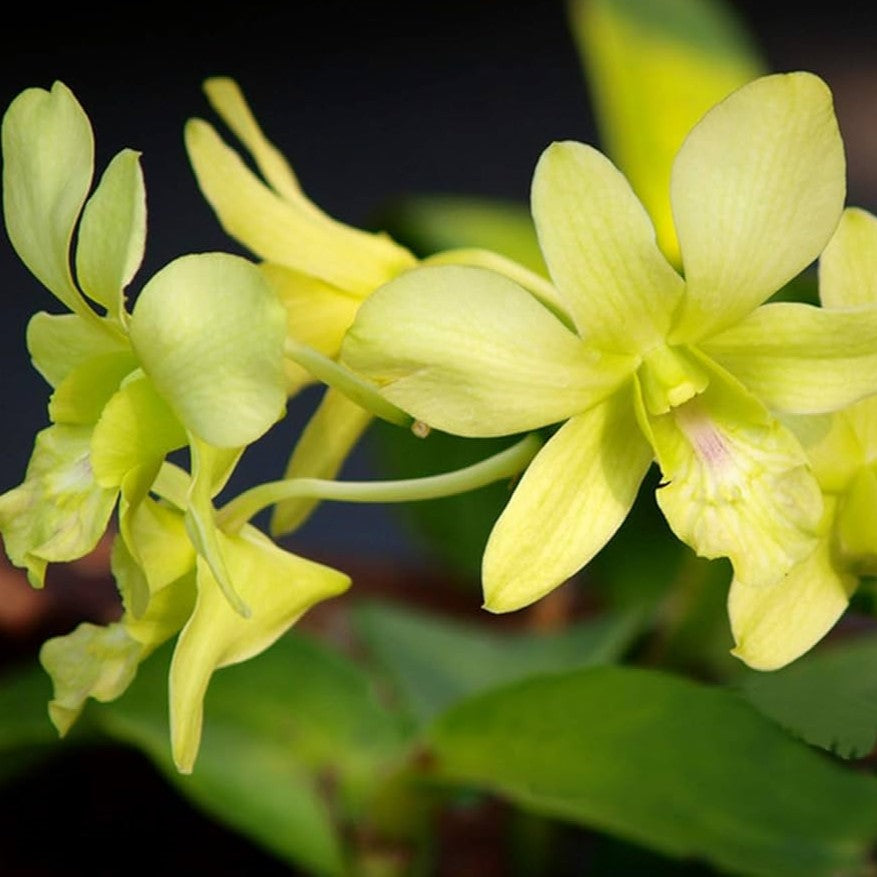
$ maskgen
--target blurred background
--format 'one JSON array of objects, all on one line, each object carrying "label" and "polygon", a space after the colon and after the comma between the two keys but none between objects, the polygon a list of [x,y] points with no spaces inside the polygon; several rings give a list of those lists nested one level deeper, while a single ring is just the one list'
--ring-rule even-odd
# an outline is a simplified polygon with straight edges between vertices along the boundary
[{"label": "blurred background", "polygon": [[[566,4],[557,0],[433,0],[358,3],[324,0],[318,3],[119,4],[98,10],[74,3],[53,14],[34,3],[19,9],[17,23],[5,25],[0,54],[0,103],[4,108],[23,88],[64,80],[82,104],[95,130],[98,174],[121,147],[142,151],[150,221],[145,263],[132,288],[179,254],[217,249],[244,253],[224,234],[198,191],[182,146],[185,119],[198,114],[215,121],[200,88],[205,77],[228,74],[239,81],[268,137],[288,156],[310,197],[334,217],[369,228],[395,200],[413,194],[466,194],[526,203],[532,171],[540,152],[553,139],[574,139],[599,144],[580,59],[568,27]],[[808,69],[821,75],[832,88],[848,153],[849,203],[877,209],[877,9],[869,2],[818,4],[806,14],[798,3],[745,1],[731,4],[773,71]],[[0,455],[0,492],[22,481],[35,432],[46,425],[47,388],[30,366],[24,342],[25,323],[36,310],[57,310],[55,302],[22,267],[4,235],[0,239],[0,377],[3,393],[3,449]],[[323,506],[295,539],[296,549],[354,572],[383,576],[387,589],[414,570],[428,589],[432,555],[409,531],[396,508]],[[67,631],[76,612],[101,617],[113,588],[105,576],[105,554],[75,564],[60,589],[51,582],[44,595],[30,591],[19,573],[4,569],[0,582],[0,659],[9,664],[33,659],[45,635]],[[121,759],[116,802],[108,805],[106,783],[88,804],[94,763],[69,761],[54,781],[55,807],[82,809],[92,821],[91,829],[76,821],[65,830],[97,841],[102,830],[125,834],[112,812],[125,801],[133,838],[138,820],[156,819],[151,794],[162,795],[163,784],[144,763],[136,785],[143,808],[125,797],[132,767],[128,755],[102,753],[101,769],[111,778],[114,758]],[[241,841],[233,840],[168,794],[159,821],[195,838],[190,866],[198,867],[195,851],[211,846],[231,870],[250,866],[269,874],[276,864]],[[280,477],[292,441],[319,397],[310,391],[294,401],[288,419],[246,456],[239,477],[248,483]],[[0,809],[8,812],[0,837],[12,868],[16,844],[24,844],[40,809],[45,776],[0,793]],[[346,478],[374,477],[381,474],[368,435],[341,473]]]}]

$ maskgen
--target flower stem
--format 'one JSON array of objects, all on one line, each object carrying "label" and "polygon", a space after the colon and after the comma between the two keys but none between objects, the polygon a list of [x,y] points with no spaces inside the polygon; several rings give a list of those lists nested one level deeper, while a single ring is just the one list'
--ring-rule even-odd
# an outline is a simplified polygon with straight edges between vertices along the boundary
[{"label": "flower stem", "polygon": [[395,425],[411,428],[415,419],[385,399],[374,385],[366,381],[339,363],[316,350],[287,338],[285,344],[285,356],[306,370],[313,376],[325,384],[336,389],[366,410],[378,417]]},{"label": "flower stem", "polygon": [[420,501],[450,496],[469,491],[518,474],[526,467],[543,443],[536,434],[531,434],[504,451],[468,467],[439,475],[420,478],[389,481],[349,482],[308,478],[297,478],[265,483],[249,489],[232,500],[217,513],[217,523],[227,533],[234,533],[261,510],[280,501],[293,498],[306,498],[365,503],[382,503]]}]

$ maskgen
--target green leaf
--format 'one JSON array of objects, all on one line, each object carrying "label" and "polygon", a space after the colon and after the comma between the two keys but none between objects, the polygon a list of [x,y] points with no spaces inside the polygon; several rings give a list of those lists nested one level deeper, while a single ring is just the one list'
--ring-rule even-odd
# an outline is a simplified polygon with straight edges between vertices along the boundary
[{"label": "green leaf", "polygon": [[424,257],[441,251],[462,248],[481,248],[497,252],[544,276],[547,272],[537,240],[534,226],[527,206],[509,201],[482,199],[466,196],[416,196],[399,200],[386,208],[380,218],[381,225],[397,240],[401,241]]},{"label": "green leaf", "polygon": [[[94,713],[111,734],[144,750],[186,796],[217,818],[311,874],[344,875],[340,840],[330,817],[337,804],[350,804],[377,786],[386,774],[387,766],[406,743],[397,718],[380,706],[369,679],[355,665],[302,635],[286,635],[262,655],[243,666],[224,669],[215,675],[207,697],[206,719],[197,767],[191,776],[183,777],[173,768],[167,736],[167,694],[168,650],[164,650],[142,666],[138,678],[121,700]],[[333,787],[341,797],[340,803],[325,799]]]},{"label": "green leaf", "polygon": [[877,739],[877,636],[862,636],[855,639],[820,649],[778,671],[767,673],[747,672],[738,682],[744,696],[763,713],[806,742],[819,746],[847,759],[861,758],[873,751]]},{"label": "green leaf", "polygon": [[529,681],[467,701],[440,718],[430,734],[437,778],[491,791],[523,807],[613,834],[673,856],[699,858],[731,873],[783,877],[864,873],[866,856],[877,835],[877,784],[873,778],[851,773],[786,736],[736,694],[656,672],[630,668],[600,667]]},{"label": "green leaf", "polygon": [[146,235],[146,206],[144,181],[137,151],[126,149],[118,153],[107,167],[97,188],[83,210],[76,252],[76,266],[78,279],[85,293],[96,302],[105,307],[109,316],[120,321],[124,318],[124,290],[136,274],[144,255]]},{"label": "green leaf", "polygon": [[603,148],[627,177],[655,223],[659,245],[674,264],[681,262],[669,201],[669,183],[673,160],[686,135],[705,112],[735,89],[764,73],[764,66],[731,6],[721,0],[569,0],[570,25],[584,68]]},{"label": "green leaf", "polygon": [[558,634],[514,633],[498,632],[483,624],[456,622],[385,603],[367,604],[360,606],[356,614],[357,629],[367,646],[387,672],[418,720],[423,724],[448,707],[474,694],[534,676],[615,661],[620,658],[639,630],[638,613],[614,614],[576,624]]},{"label": "green leaf", "polygon": [[179,257],[154,275],[140,293],[130,323],[130,338],[145,371],[187,428],[210,445],[227,448],[247,445],[262,435],[282,416],[286,401],[283,353],[286,328],[285,311],[254,264],[240,257],[221,253],[207,253]]},{"label": "green leaf", "polygon": [[34,663],[5,673],[0,679],[0,752],[8,752],[24,746],[57,743],[57,735],[49,720],[46,705],[51,695],[51,683],[44,671]]},{"label": "green leaf", "polygon": [[26,89],[13,100],[4,116],[2,130],[4,218],[9,239],[24,264],[57,298],[75,313],[89,310],[72,280],[69,264],[69,249],[75,226],[92,181],[94,153],[92,130],[87,116],[72,93],[63,83],[54,82],[51,92],[36,88]]}]

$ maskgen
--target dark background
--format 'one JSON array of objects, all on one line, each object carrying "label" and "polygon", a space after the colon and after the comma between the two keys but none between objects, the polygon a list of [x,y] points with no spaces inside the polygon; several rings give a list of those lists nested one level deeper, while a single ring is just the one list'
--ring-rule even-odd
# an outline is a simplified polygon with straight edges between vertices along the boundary
[{"label": "dark background", "polygon": [[[533,164],[551,139],[597,140],[583,75],[567,25],[565,4],[556,0],[419,0],[409,3],[324,1],[317,3],[118,4],[97,10],[78,3],[52,13],[37,3],[21,9],[18,24],[5,24],[0,53],[0,106],[5,107],[20,90],[62,79],[74,92],[91,118],[96,138],[98,175],[115,152],[126,146],[142,150],[150,219],[145,265],[131,287],[135,292],[152,273],[180,254],[215,249],[243,252],[224,235],[196,188],[182,145],[182,125],[190,115],[211,114],[199,86],[206,76],[224,74],[237,78],[267,133],[290,158],[311,198],[339,219],[363,226],[389,200],[405,194],[447,192],[526,200]],[[833,88],[849,154],[850,202],[870,207],[877,203],[877,27],[873,3],[834,2],[804,13],[798,3],[750,1],[734,4],[773,70],[809,69],[821,74]],[[0,372],[4,397],[0,491],[21,481],[36,430],[46,424],[46,387],[30,366],[24,343],[25,322],[36,309],[58,310],[55,302],[22,267],[3,234],[0,238]],[[414,550],[397,532],[393,511],[334,506],[331,515],[322,510],[301,536],[325,551],[341,545],[345,553],[396,551],[400,562]],[[245,459],[245,475],[262,481],[281,476],[288,446],[316,399],[313,391],[292,403],[289,420]],[[366,445],[354,455],[344,474],[356,478],[370,472]]]}]

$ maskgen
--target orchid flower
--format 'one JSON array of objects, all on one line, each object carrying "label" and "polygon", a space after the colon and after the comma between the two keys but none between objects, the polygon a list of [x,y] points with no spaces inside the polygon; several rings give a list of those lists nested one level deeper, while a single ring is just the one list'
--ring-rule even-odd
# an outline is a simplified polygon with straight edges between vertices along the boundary
[{"label": "orchid flower", "polygon": [[[767,670],[780,668],[802,655],[828,633],[846,609],[861,575],[877,574],[877,400],[871,396],[829,416],[795,418],[789,423],[803,441],[824,497],[825,511],[819,527],[819,539],[813,553],[793,568],[783,580],[770,589],[752,588],[735,578],[729,593],[728,607],[736,645],[734,653],[753,668]],[[824,307],[867,320],[877,301],[877,217],[863,210],[849,207],[819,261],[820,298]]]},{"label": "orchid flower", "polygon": [[704,557],[729,556],[738,580],[753,588],[773,586],[816,548],[823,511],[822,495],[798,439],[774,414],[835,411],[877,391],[877,313],[825,310],[797,303],[761,304],[817,258],[839,222],[845,194],[845,159],[829,90],[819,77],[802,72],[762,77],[742,87],[709,111],[687,136],[673,163],[671,201],[684,269],[684,280],[657,248],[653,224],[620,172],[598,151],[582,143],[556,142],[543,153],[532,186],[532,211],[545,261],[570,318],[566,324],[508,278],[476,267],[425,267],[408,272],[376,292],[362,305],[342,347],[342,361],[378,384],[386,398],[430,426],[466,436],[496,436],[562,423],[525,473],[489,538],[482,564],[487,609],[506,612],[527,605],[567,580],[595,555],[624,520],[653,459],[664,474],[657,500],[674,533]]}]

